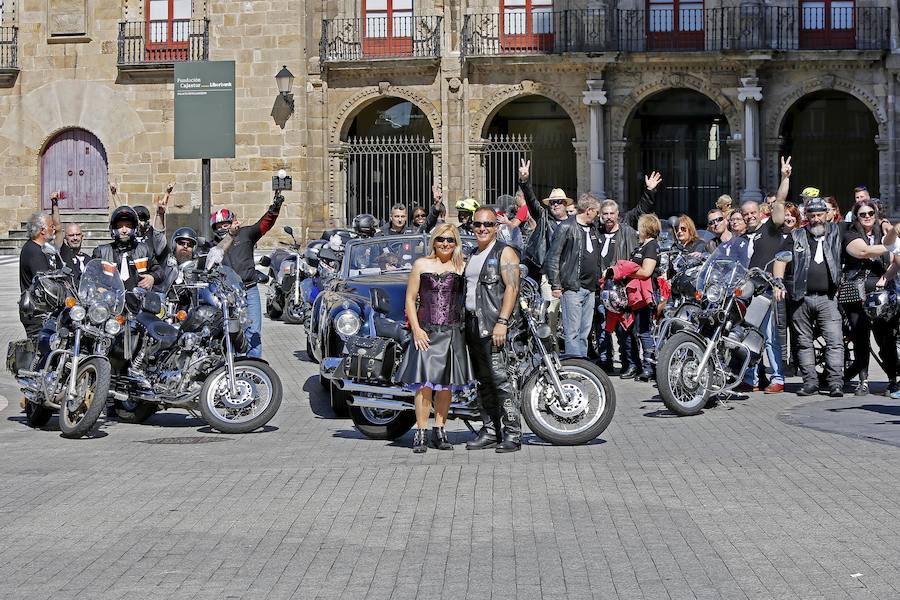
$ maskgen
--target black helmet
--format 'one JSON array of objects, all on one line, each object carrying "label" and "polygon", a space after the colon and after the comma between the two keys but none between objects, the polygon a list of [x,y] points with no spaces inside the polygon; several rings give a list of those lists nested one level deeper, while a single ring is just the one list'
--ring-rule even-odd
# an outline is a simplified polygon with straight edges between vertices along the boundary
[{"label": "black helmet", "polygon": [[185,239],[193,241],[195,247],[198,243],[198,237],[196,232],[193,228],[189,227],[181,227],[175,231],[172,237],[172,248],[176,245],[178,240]]},{"label": "black helmet", "polygon": [[[129,206],[122,206],[115,208],[110,217],[109,224],[110,234],[114,242],[118,244],[128,244],[133,241],[137,233],[137,228],[139,224],[139,219],[135,210]],[[132,228],[131,233],[126,240],[120,236],[118,230],[114,225],[121,220],[130,221]]]},{"label": "black helmet", "polygon": [[46,277],[37,276],[34,279],[28,293],[30,300],[30,307],[32,312],[45,313],[49,313],[53,312],[63,305],[67,295],[67,289],[64,283],[59,280]]},{"label": "black helmet", "polygon": [[355,232],[361,237],[372,237],[376,234],[378,226],[378,221],[372,214],[360,214],[355,217],[352,224]]},{"label": "black helmet", "polygon": [[144,221],[150,221],[150,211],[146,206],[142,205],[136,205],[132,207],[138,216],[139,220]]}]

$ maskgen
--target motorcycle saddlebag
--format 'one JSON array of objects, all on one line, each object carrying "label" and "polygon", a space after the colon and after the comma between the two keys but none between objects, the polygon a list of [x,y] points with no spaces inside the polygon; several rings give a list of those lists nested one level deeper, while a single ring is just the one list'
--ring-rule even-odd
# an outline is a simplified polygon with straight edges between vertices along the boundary
[{"label": "motorcycle saddlebag", "polygon": [[345,373],[350,379],[369,381],[390,381],[392,377],[398,350],[397,344],[394,340],[380,337],[350,336],[345,341],[348,353],[345,363]]},{"label": "motorcycle saddlebag", "polygon": [[6,364],[7,370],[14,374],[21,370],[26,370],[30,369],[36,350],[34,341],[30,339],[10,341],[8,348]]}]

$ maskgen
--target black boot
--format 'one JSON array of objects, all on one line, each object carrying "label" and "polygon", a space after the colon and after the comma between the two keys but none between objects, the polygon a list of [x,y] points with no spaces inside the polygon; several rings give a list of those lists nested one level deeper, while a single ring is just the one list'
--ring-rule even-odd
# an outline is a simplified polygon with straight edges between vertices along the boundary
[{"label": "black boot", "polygon": [[453,448],[449,441],[444,428],[442,427],[433,427],[432,432],[432,446],[439,450],[453,450]]},{"label": "black boot", "polygon": [[648,382],[655,379],[655,375],[654,368],[649,365],[643,367],[641,373],[637,376],[637,380],[641,381]]},{"label": "black boot", "polygon": [[427,450],[427,429],[415,429],[413,444],[413,453],[425,453]]},{"label": "black boot", "polygon": [[637,368],[633,365],[631,365],[620,374],[620,378],[625,379],[633,379],[637,376],[638,372]]},{"label": "black boot", "polygon": [[490,432],[485,426],[479,432],[478,436],[474,439],[466,443],[466,450],[479,450],[494,447],[497,445],[497,439],[496,435]]},{"label": "black boot", "polygon": [[513,439],[506,438],[501,442],[496,445],[495,452],[500,453],[506,453],[518,451],[521,449],[521,443],[511,440]]}]

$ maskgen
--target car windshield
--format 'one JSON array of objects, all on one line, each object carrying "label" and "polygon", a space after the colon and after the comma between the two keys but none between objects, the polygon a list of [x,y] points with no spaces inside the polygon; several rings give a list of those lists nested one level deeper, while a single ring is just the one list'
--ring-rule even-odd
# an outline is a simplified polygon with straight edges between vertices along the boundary
[{"label": "car windshield", "polygon": [[426,248],[426,236],[385,236],[354,242],[348,245],[344,260],[344,272],[350,277],[361,275],[376,274],[410,270],[414,261],[425,254]]}]

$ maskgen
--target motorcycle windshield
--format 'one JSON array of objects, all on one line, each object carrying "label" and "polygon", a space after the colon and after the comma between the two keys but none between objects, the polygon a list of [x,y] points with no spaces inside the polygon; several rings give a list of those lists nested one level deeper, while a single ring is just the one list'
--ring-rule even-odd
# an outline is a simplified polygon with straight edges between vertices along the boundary
[{"label": "motorcycle windshield", "polygon": [[699,272],[696,284],[696,289],[701,292],[711,285],[718,284],[726,286],[726,288],[735,286],[737,282],[745,278],[750,259],[749,252],[749,244],[746,238],[738,237],[720,245],[715,249]]},{"label": "motorcycle windshield", "polygon": [[103,261],[99,259],[92,259],[85,267],[79,283],[78,294],[80,303],[87,308],[97,305],[103,306],[113,315],[120,314],[125,308],[125,288],[119,272],[115,264]]}]

